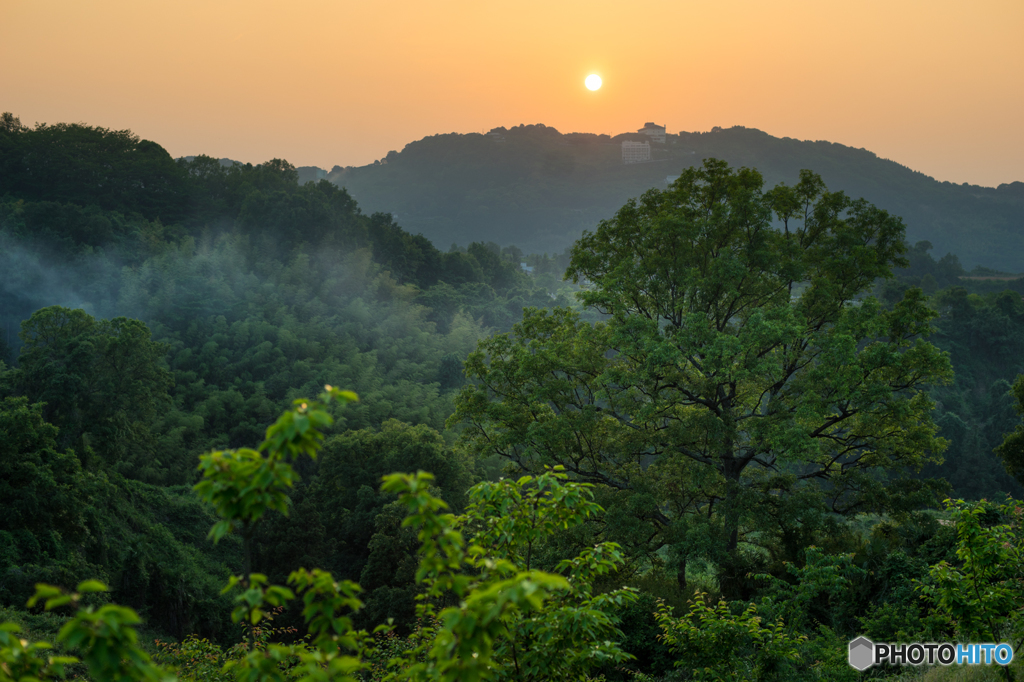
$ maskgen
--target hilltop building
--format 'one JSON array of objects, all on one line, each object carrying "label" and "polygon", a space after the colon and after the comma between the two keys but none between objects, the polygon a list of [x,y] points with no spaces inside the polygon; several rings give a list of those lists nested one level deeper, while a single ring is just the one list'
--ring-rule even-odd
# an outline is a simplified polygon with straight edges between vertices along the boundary
[{"label": "hilltop building", "polygon": [[649,142],[639,142],[626,140],[621,143],[622,149],[622,158],[624,164],[629,164],[643,162],[651,160],[651,147]]},{"label": "hilltop building", "polygon": [[652,122],[647,122],[644,126],[636,132],[648,135],[652,141],[660,143],[666,143],[666,126],[658,125]]}]

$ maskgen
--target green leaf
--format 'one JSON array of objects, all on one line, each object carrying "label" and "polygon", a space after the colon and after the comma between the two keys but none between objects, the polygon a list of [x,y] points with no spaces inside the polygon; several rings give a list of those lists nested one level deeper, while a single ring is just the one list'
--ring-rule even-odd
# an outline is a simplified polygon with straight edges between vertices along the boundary
[{"label": "green leaf", "polygon": [[87,580],[79,584],[76,591],[80,593],[86,593],[107,592],[108,590],[107,586],[101,582],[94,580]]}]

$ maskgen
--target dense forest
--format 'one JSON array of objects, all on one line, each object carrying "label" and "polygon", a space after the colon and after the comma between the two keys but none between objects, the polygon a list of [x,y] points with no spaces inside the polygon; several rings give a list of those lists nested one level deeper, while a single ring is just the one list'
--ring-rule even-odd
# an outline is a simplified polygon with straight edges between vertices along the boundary
[{"label": "dense forest", "polygon": [[[189,492],[201,451],[259,443],[264,429],[294,396],[314,394],[328,381],[358,392],[362,401],[341,415],[309,484],[295,491],[296,511],[282,528],[266,527],[266,562],[288,555],[315,557],[319,566],[358,580],[369,557],[375,519],[387,501],[376,491],[382,475],[399,469],[428,467],[452,496],[464,494],[473,469],[454,456],[441,432],[463,378],[462,362],[478,340],[494,329],[509,329],[524,307],[566,302],[536,285],[520,268],[518,255],[482,244],[442,254],[423,238],[407,234],[386,215],[363,216],[347,194],[329,183],[299,186],[294,168],[282,161],[227,168],[206,157],[178,164],[160,147],[125,132],[68,124],[27,130],[9,115],[2,130],[0,206],[0,327],[2,334],[0,385],[12,415],[32,415],[31,447],[51,452],[61,463],[38,462],[16,475],[27,480],[5,504],[27,509],[0,522],[11,576],[0,584],[0,597],[5,605],[23,605],[35,583],[94,577],[125,585],[119,599],[146,612],[152,624],[178,637],[190,631],[226,637],[229,615],[208,605],[217,599],[218,578],[240,555],[204,542],[208,514]],[[68,508],[40,526],[25,524],[52,491],[30,473],[32,467],[57,467],[53,487]],[[296,543],[290,549],[276,541],[276,532]]]},{"label": "dense forest", "polygon": [[[1024,283],[955,248],[948,232],[833,190],[828,160],[778,186],[778,166],[760,172],[702,156],[669,166],[678,177],[665,189],[636,189],[558,256],[521,251],[534,237],[491,222],[476,241],[444,251],[404,229],[405,209],[365,215],[349,192],[330,181],[303,183],[287,161],[230,165],[205,156],[175,160],[160,146],[130,133],[77,124],[27,126],[4,113],[0,131],[0,623],[0,679],[46,678],[64,672],[94,679],[161,679],[173,667],[181,679],[679,679],[943,679],[944,668],[849,667],[846,642],[861,635],[883,642],[1013,642],[1024,638],[1021,507],[1005,499],[1022,497],[1024,381]],[[517,134],[586,148],[606,141],[525,129],[504,132],[509,151]],[[79,661],[50,660],[11,634],[16,627]],[[996,232],[1020,217],[1009,200],[1005,222],[977,213]],[[389,173],[421,150],[417,143],[388,159]],[[475,177],[504,171],[479,155]],[[460,136],[436,144],[496,144]],[[761,159],[751,142],[748,167]]]},{"label": "dense forest", "polygon": [[699,166],[705,158],[720,158],[735,166],[758,168],[770,186],[779,182],[796,183],[801,169],[814,169],[831,188],[868,201],[905,219],[910,243],[928,239],[940,253],[955,252],[969,270],[979,265],[1017,273],[1023,273],[1024,181],[992,188],[941,182],[871,152],[825,141],[807,141],[774,137],[762,131],[740,127],[670,134],[665,143],[652,142],[652,162],[623,165],[620,142],[626,139],[649,140],[645,134],[602,135],[565,133],[541,124],[496,129],[490,134],[444,134],[418,140],[367,167],[335,167],[327,177],[346,189],[365,208],[396,213],[407,230],[420,232],[439,245],[484,240],[515,244],[527,252],[560,253],[600,220],[610,218],[624,202],[652,188],[663,189],[683,168]]}]

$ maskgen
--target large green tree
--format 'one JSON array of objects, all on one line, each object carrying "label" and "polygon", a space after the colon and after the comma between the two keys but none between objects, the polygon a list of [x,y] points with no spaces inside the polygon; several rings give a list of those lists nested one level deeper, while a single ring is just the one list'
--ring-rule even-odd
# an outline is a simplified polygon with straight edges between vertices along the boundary
[{"label": "large green tree", "polygon": [[151,442],[155,421],[172,406],[167,392],[173,383],[170,373],[162,365],[167,346],[153,341],[148,327],[142,321],[120,317],[109,320],[97,320],[83,310],[52,306],[36,311],[22,326],[20,337],[23,342],[16,369],[1,377],[18,394],[43,404],[43,418],[61,430],[57,441],[60,448],[74,447],[84,462],[94,453],[111,465],[132,472],[151,466],[157,455]]},{"label": "large green tree", "polygon": [[27,533],[40,534],[54,530],[74,540],[84,533],[81,494],[81,469],[78,459],[70,452],[60,453],[56,448],[57,428],[43,421],[41,404],[30,405],[25,397],[7,397],[0,400],[0,497],[3,501],[3,512],[0,516],[0,532]]},{"label": "large green tree", "polygon": [[576,242],[567,276],[586,285],[580,301],[607,317],[591,325],[570,310],[530,311],[512,332],[483,341],[465,365],[473,384],[463,389],[450,424],[463,423],[466,444],[481,455],[500,453],[519,470],[536,471],[549,464],[561,464],[581,480],[602,484],[609,513],[606,530],[624,545],[652,553],[668,545],[682,584],[688,559],[709,559],[719,567],[723,588],[729,589],[766,548],[779,559],[798,558],[803,546],[845,513],[910,505],[928,486],[892,475],[937,459],[946,445],[937,435],[924,385],[949,379],[949,360],[924,339],[934,315],[916,288],[888,310],[866,294],[873,282],[905,262],[903,221],[860,200],[828,192],[818,175],[804,171],[797,186],[765,190],[759,173],[709,159],[702,167],[688,169],[665,191],[651,190]]}]

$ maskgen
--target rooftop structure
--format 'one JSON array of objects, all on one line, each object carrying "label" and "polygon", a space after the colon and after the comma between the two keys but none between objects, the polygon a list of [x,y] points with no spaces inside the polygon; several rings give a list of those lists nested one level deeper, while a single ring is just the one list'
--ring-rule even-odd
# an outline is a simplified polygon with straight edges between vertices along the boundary
[{"label": "rooftop structure", "polygon": [[636,132],[648,135],[653,142],[666,143],[666,127],[652,122],[647,122],[644,126]]}]

